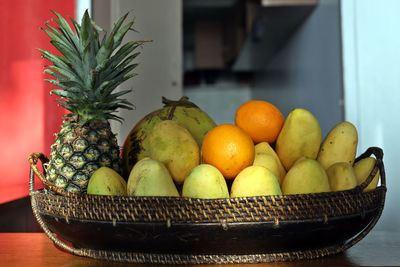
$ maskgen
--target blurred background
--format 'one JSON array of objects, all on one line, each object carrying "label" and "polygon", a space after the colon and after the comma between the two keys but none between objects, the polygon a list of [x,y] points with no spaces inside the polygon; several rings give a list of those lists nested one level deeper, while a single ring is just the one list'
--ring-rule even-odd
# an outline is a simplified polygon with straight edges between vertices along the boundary
[{"label": "blurred background", "polygon": [[0,0],[0,8],[2,37],[0,41],[0,149],[0,231],[7,232],[41,231],[33,219],[28,196],[29,154],[34,151],[41,151],[48,155],[55,133],[59,131],[64,112],[49,94],[52,87],[44,82],[44,65],[37,48],[51,49],[47,35],[40,28],[53,17],[50,9],[80,20],[85,9],[89,10],[97,24],[106,30],[123,14],[129,11],[136,19],[134,27],[137,31],[128,33],[126,40],[154,40],[144,46],[139,57],[138,76],[123,84],[121,89],[134,89],[128,98],[137,106],[133,111],[120,111],[124,124],[112,123],[121,146],[132,127],[145,115],[161,106],[161,96],[176,100],[185,94],[212,117],[217,124],[233,122],[236,109],[243,103],[251,99],[267,100],[277,106],[285,116],[294,108],[304,108],[312,112],[320,122],[323,136],[337,123],[344,120],[350,121],[357,127],[359,135],[358,155],[371,146],[383,147],[388,189],[385,208],[381,219],[375,229],[396,230],[400,219],[397,205],[399,201],[400,183],[397,179],[400,169],[396,159],[400,157],[397,133],[400,129],[400,120],[395,117],[400,111],[398,103],[400,99],[400,36],[398,30],[400,26],[400,1],[394,0],[377,1],[367,0],[166,0],[68,0],[62,1],[40,0]]}]

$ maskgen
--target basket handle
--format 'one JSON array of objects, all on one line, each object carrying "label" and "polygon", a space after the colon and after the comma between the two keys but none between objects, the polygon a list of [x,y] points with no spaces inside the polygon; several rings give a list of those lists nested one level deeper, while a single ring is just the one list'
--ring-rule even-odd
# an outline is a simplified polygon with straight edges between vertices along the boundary
[{"label": "basket handle", "polygon": [[[36,175],[46,188],[60,195],[65,196],[67,195],[67,192],[62,188],[57,187],[50,183],[46,178],[46,170],[45,166],[49,161],[49,160],[43,153],[39,152],[35,152],[31,154],[30,155],[28,159],[31,169]],[[42,165],[43,173],[38,169],[37,164],[39,160],[41,161]],[[32,191],[29,193],[33,193]]]},{"label": "basket handle", "polygon": [[75,248],[67,244],[57,237],[48,227],[43,220],[39,213],[34,195],[35,193],[35,173],[43,183],[47,186],[48,182],[45,178],[44,174],[40,172],[36,165],[39,159],[42,163],[42,165],[48,162],[47,157],[43,154],[39,152],[35,152],[37,153],[32,153],[29,157],[29,161],[31,166],[30,170],[29,183],[29,189],[31,201],[32,210],[35,217],[40,226],[45,233],[56,245],[70,253],[75,255],[84,256],[84,250]]},{"label": "basket handle", "polygon": [[377,147],[370,147],[355,160],[355,163],[365,158],[369,157],[373,154],[375,156],[376,160],[375,165],[373,169],[365,181],[358,186],[357,187],[358,190],[363,191],[372,181],[374,177],[378,171],[379,169],[380,174],[381,186],[385,187],[386,189],[386,179],[383,161],[383,151],[381,148]]},{"label": "basket handle", "polygon": [[[370,156],[374,154],[376,158],[376,163],[373,170],[368,178],[358,187],[362,190],[371,182],[377,171],[379,169],[380,172],[381,184],[380,188],[375,190],[382,190],[385,192],[387,191],[386,182],[385,172],[383,162],[383,149],[376,147],[371,147],[357,158],[356,162],[362,159]],[[351,247],[357,243],[365,237],[372,229],[378,221],[383,211],[384,206],[385,202],[385,197],[382,196],[377,215],[373,219],[359,234],[342,246],[340,251],[343,251]]]}]

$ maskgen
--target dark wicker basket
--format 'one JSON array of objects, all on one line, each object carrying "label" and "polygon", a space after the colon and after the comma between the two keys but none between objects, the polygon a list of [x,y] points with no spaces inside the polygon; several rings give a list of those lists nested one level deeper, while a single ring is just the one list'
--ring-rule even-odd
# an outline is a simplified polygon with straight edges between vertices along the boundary
[{"label": "dark wicker basket", "polygon": [[[382,159],[384,154],[380,148],[371,147],[355,161],[373,155],[377,158],[375,167],[366,181],[355,189],[337,192],[312,194],[219,199],[208,200],[177,197],[119,197],[64,193],[46,182],[45,176],[37,166],[38,161],[45,163],[48,159],[42,153],[33,153],[29,158],[31,167],[30,180],[30,191],[32,208],[35,216],[41,227],[51,240],[67,251],[75,255],[118,261],[144,263],[186,264],[207,263],[255,263],[312,259],[342,252],[360,241],[373,228],[380,217],[384,206],[386,190],[385,172]],[[379,169],[381,182],[375,190],[363,192]],[[34,186],[35,173],[45,185],[45,189],[35,191]]]}]

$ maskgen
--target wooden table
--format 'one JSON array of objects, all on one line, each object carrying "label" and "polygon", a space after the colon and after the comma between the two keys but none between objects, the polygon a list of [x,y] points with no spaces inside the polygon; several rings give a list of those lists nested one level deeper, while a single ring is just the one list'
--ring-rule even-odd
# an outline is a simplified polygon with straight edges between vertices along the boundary
[{"label": "wooden table", "polygon": [[[7,267],[44,266],[48,267],[55,266],[60,267],[69,266],[73,267],[86,266],[147,266],[143,264],[134,264],[103,261],[71,255],[56,248],[47,236],[41,233],[0,233],[0,267]],[[288,266],[292,267],[303,266],[322,266],[326,267],[333,266],[400,266],[400,232],[371,231],[366,237],[357,244],[345,252],[340,254],[315,260],[275,263],[232,265],[221,265],[224,266],[275,266],[283,267]],[[198,265],[201,266],[216,266],[214,265]]]}]

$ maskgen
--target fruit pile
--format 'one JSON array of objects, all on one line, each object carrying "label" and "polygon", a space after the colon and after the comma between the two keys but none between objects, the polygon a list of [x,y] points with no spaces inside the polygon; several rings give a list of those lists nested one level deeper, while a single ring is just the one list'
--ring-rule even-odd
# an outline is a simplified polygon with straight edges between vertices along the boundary
[{"label": "fruit pile", "polygon": [[[375,163],[374,158],[367,158],[354,165],[358,140],[357,131],[350,122],[341,122],[334,126],[322,142],[320,125],[314,115],[304,109],[294,109],[285,119],[275,106],[265,101],[251,100],[238,107],[235,117],[235,124],[216,125],[208,115],[185,97],[177,101],[163,99],[164,107],[145,116],[131,131],[124,144],[121,157],[118,145],[109,123],[110,119],[122,121],[115,113],[118,108],[132,109],[133,104],[121,97],[131,90],[113,91],[123,82],[135,76],[131,71],[138,65],[132,61],[140,54],[134,51],[146,41],[133,41],[122,44],[123,38],[132,27],[133,20],[125,24],[128,13],[119,19],[109,35],[101,33],[101,28],[85,13],[80,24],[71,19],[74,30],[60,14],[54,11],[57,28],[46,22],[44,30],[59,53],[55,54],[39,49],[43,57],[51,63],[44,72],[53,78],[45,80],[58,88],[50,91],[58,96],[60,105],[69,111],[51,149],[50,159],[45,169],[48,182],[67,192],[108,195],[151,196],[178,196],[198,198],[219,198],[270,195],[315,193],[350,189],[363,182],[370,173]],[[379,177],[378,173],[366,190],[370,190],[376,187]]]},{"label": "fruit pile", "polygon": [[[207,114],[184,97],[178,101],[163,99],[164,107],[146,116],[133,128],[124,145],[122,155],[127,182],[116,172],[110,176],[111,169],[103,167],[97,170],[89,181],[88,194],[107,194],[137,196],[178,196],[198,198],[218,198],[327,192],[352,189],[363,182],[371,172],[375,164],[375,159],[371,157],[362,160],[354,165],[358,140],[357,129],[350,122],[339,122],[322,141],[320,125],[314,115],[307,110],[298,108],[291,111],[286,119],[274,105],[265,101],[255,100],[246,102],[237,109],[235,117],[235,124],[222,124],[217,126]],[[377,173],[372,182],[365,190],[373,190],[377,185],[380,173]]]}]

